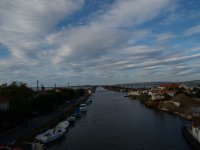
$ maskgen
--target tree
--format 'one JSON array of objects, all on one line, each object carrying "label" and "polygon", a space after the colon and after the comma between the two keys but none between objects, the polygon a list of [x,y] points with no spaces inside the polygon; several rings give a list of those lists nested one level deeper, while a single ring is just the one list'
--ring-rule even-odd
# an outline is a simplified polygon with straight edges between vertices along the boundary
[{"label": "tree", "polygon": [[10,102],[11,109],[18,110],[27,109],[31,104],[33,99],[34,93],[34,91],[32,89],[28,88],[26,84],[21,82],[12,82],[8,87],[8,91],[9,91],[8,95],[11,99],[11,104]]},{"label": "tree", "polygon": [[9,111],[4,114],[6,117],[4,120],[6,119],[7,121],[16,122],[14,123],[18,122],[18,123],[28,117],[31,111],[30,107],[31,108],[33,100],[34,92],[32,89],[28,88],[26,84],[21,82],[12,82],[10,85],[6,84],[1,85],[0,88],[0,95],[7,96],[10,100],[10,107]]},{"label": "tree", "polygon": [[62,92],[64,97],[66,98],[64,99],[74,99],[76,95],[76,94],[75,90],[69,88],[65,88],[60,91]]},{"label": "tree", "polygon": [[2,84],[0,87],[0,95],[3,96],[7,96],[8,94],[8,86],[5,82],[5,84]]},{"label": "tree", "polygon": [[26,84],[22,82],[17,82],[15,81],[10,84],[11,85],[4,84],[0,86],[0,95],[6,96],[10,98],[10,109],[13,110],[20,111],[24,109],[26,109],[30,106],[33,99],[34,91],[32,89],[28,88]]},{"label": "tree", "polygon": [[83,89],[77,89],[76,92],[77,96],[79,97],[84,95],[85,94],[85,90]]}]

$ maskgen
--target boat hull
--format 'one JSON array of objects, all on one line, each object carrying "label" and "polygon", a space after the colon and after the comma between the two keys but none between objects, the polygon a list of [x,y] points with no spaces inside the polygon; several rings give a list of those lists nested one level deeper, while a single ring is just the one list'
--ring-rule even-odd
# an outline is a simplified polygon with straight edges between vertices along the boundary
[{"label": "boat hull", "polygon": [[52,135],[53,130],[52,132],[53,129],[49,130],[44,133],[37,136],[36,135],[36,139],[35,137],[36,141],[41,141],[42,143],[46,143],[45,144],[55,140],[63,136],[65,135],[63,134],[67,131],[66,130],[61,128],[58,130],[60,131],[53,134]]},{"label": "boat hull", "polygon": [[48,140],[42,141],[42,142],[46,144],[53,141],[58,139],[62,137],[63,136],[65,135],[63,134],[59,134],[61,135],[57,135],[53,137],[46,139]]},{"label": "boat hull", "polygon": [[182,129],[182,134],[183,134],[185,138],[191,146],[192,147],[196,150],[200,150],[200,143],[193,137],[189,131],[188,132],[187,126],[183,126]]}]

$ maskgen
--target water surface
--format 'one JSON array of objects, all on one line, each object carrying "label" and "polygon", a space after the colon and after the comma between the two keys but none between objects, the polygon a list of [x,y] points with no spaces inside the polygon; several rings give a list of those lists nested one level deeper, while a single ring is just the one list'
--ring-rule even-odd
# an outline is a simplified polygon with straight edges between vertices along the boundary
[{"label": "water surface", "polygon": [[146,107],[136,100],[132,100],[125,98],[123,93],[118,93],[109,91],[99,88],[96,92],[93,98],[93,103],[89,107],[88,112],[81,118],[77,121],[74,127],[70,128],[64,139],[57,141],[50,145],[49,150],[191,150],[181,133],[181,127],[185,121],[177,117],[160,111],[156,111],[152,109]]}]

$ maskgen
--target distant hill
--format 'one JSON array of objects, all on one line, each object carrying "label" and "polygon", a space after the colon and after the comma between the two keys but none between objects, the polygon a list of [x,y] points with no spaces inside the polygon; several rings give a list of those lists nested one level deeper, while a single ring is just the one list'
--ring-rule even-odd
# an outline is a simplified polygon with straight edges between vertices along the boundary
[{"label": "distant hill", "polygon": [[184,84],[190,87],[195,87],[200,86],[200,80],[191,80],[193,81],[189,81],[183,82]]},{"label": "distant hill", "polygon": [[[133,83],[121,84],[117,84],[118,86],[130,88],[141,88],[145,87],[148,88],[157,87],[161,84],[168,83],[177,83],[175,82],[165,82],[160,81],[156,82],[145,82]],[[200,80],[194,80],[190,81],[180,82],[190,87],[193,87],[200,86]]]}]

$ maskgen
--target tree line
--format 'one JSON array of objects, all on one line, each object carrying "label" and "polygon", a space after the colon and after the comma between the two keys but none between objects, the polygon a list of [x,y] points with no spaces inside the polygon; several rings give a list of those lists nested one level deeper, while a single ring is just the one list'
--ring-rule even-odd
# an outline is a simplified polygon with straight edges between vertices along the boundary
[{"label": "tree line", "polygon": [[76,90],[68,88],[59,88],[46,91],[39,91],[37,92],[27,86],[26,83],[20,82],[13,82],[10,84],[4,84],[0,85],[0,96],[7,97],[9,100],[9,110],[5,112],[0,111],[0,121],[3,122],[11,122],[14,124],[22,123],[25,119],[26,120],[35,115],[41,115],[46,114],[51,112],[58,106],[62,104],[69,105],[67,104],[72,103],[76,100],[75,99],[84,95],[86,91],[84,90],[86,89],[76,89]]}]

